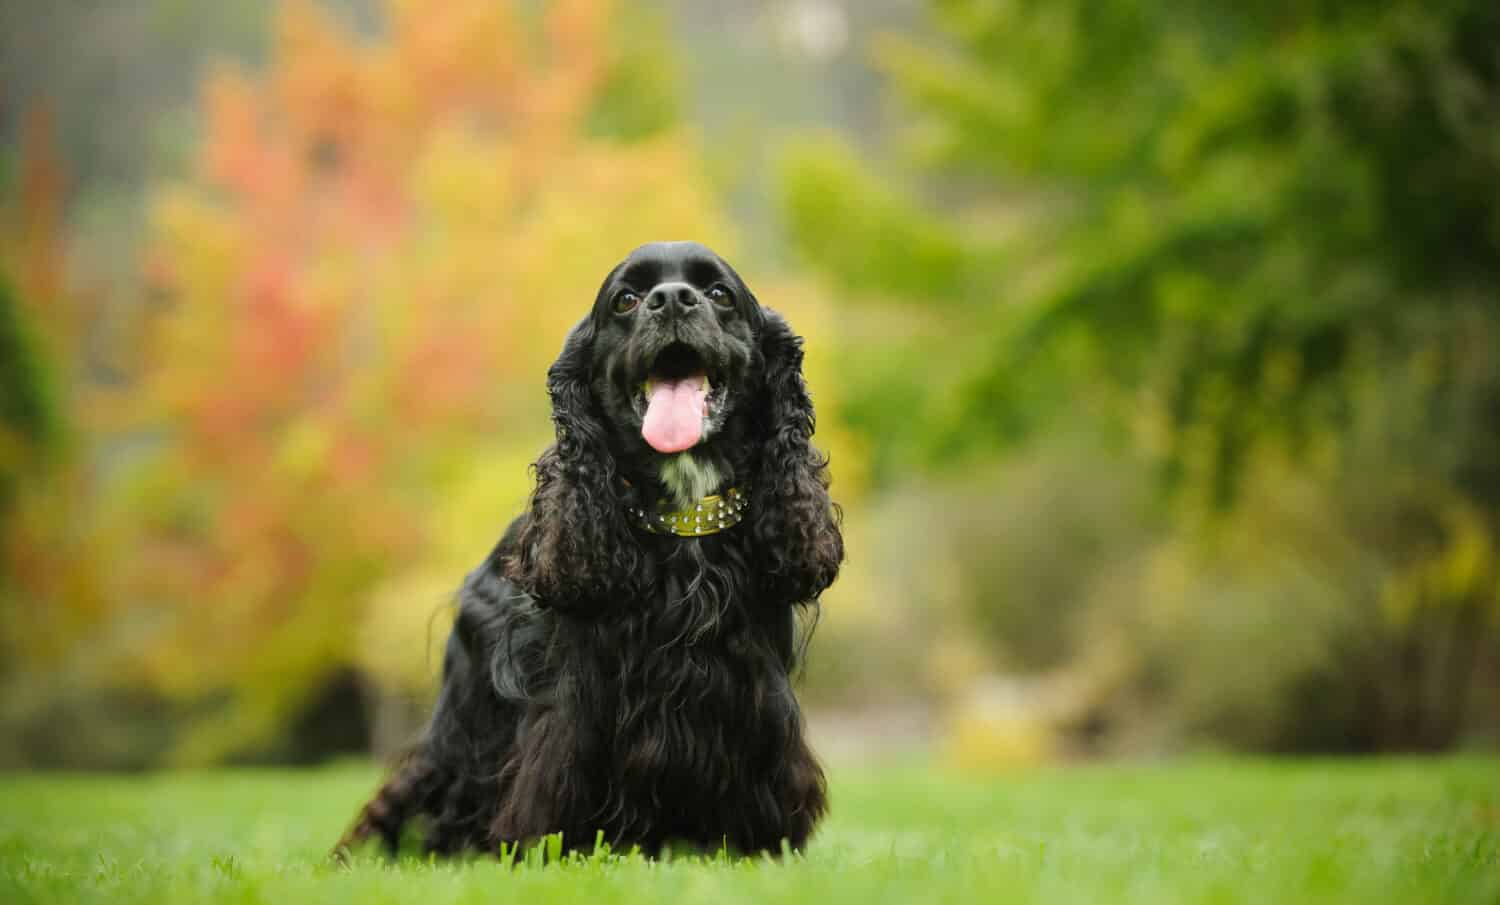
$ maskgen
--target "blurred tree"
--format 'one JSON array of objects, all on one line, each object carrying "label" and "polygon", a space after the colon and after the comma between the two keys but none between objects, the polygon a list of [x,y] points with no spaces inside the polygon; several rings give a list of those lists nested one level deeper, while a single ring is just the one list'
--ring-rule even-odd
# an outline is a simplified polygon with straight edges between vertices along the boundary
[{"label": "blurred tree", "polygon": [[[899,356],[871,361],[849,413],[874,438],[877,476],[914,464],[993,454],[1056,417],[1089,417],[1156,453],[1179,497],[1233,512],[1236,492],[1261,455],[1286,456],[1329,478],[1350,475],[1372,448],[1386,449],[1387,500],[1404,514],[1391,533],[1363,537],[1391,566],[1380,581],[1341,591],[1382,629],[1351,675],[1389,688],[1435,683],[1461,699],[1495,659],[1500,597],[1492,569],[1500,527],[1500,208],[1500,55],[1500,7],[1485,2],[1165,3],[1148,0],[933,0],[943,46],[890,38],[876,48],[911,116],[904,180],[887,177],[836,142],[810,141],[788,154],[785,208],[803,257],[845,289],[891,300],[884,317]],[[1384,711],[1370,746],[1440,745],[1457,737],[1456,722],[1420,703]],[[1483,653],[1454,668],[1443,653],[1472,636]]]},{"label": "blurred tree", "polygon": [[0,269],[0,680],[9,679],[23,667],[26,658],[26,623],[30,621],[22,612],[30,609],[25,566],[18,554],[31,538],[25,524],[23,494],[46,477],[51,455],[56,452],[60,439],[60,416],[55,379],[26,306],[22,304],[4,269]]},{"label": "blurred tree", "polygon": [[27,761],[33,748],[49,748],[22,727],[85,672],[100,664],[97,632],[107,615],[100,589],[101,548],[83,515],[96,500],[88,463],[77,454],[75,436],[87,413],[86,395],[75,391],[71,381],[83,363],[80,325],[87,308],[67,284],[64,220],[65,174],[55,143],[53,119],[45,106],[31,110],[0,188],[0,726],[0,762]]},{"label": "blurred tree", "polygon": [[1133,418],[1167,425],[1176,466],[1199,466],[1226,493],[1251,437],[1289,436],[1338,406],[1318,393],[1360,365],[1434,346],[1434,369],[1461,367],[1464,312],[1489,313],[1500,278],[1500,215],[1489,201],[1500,184],[1500,143],[1490,126],[1499,91],[1500,14],[1486,3],[1274,5],[1105,3],[949,0],[932,5],[950,48],[933,50],[899,38],[880,43],[878,53],[913,113],[912,158],[951,214],[932,214],[835,144],[806,144],[788,162],[787,211],[806,259],[850,288],[921,299],[986,352],[953,378],[964,394],[957,407],[940,407],[948,443],[992,445],[1052,406],[1026,406],[1019,368],[1056,354],[1098,378],[1150,392],[1130,397]]},{"label": "blurred tree", "polygon": [[[70,175],[68,192],[59,199],[68,218],[71,244],[80,251],[74,262],[120,305],[129,305],[131,278],[143,231],[142,199],[147,183],[181,173],[189,149],[192,122],[181,114],[190,105],[199,70],[217,54],[232,53],[253,58],[264,44],[268,5],[255,0],[227,0],[209,5],[173,0],[51,0],[47,3],[0,3],[0,150],[23,135],[30,112],[43,107],[53,112],[57,158]],[[338,0],[346,6],[368,0]]]},{"label": "blurred tree", "polygon": [[466,568],[479,560],[529,490],[525,465],[547,437],[543,374],[569,326],[586,310],[601,276],[625,249],[653,237],[688,236],[728,245],[707,195],[695,145],[672,127],[670,81],[650,69],[668,58],[623,46],[608,3],[571,0],[544,5],[461,0],[439,6],[393,1],[380,34],[366,40],[311,3],[289,2],[279,15],[263,78],[222,70],[204,86],[205,129],[197,178],[157,195],[148,274],[154,309],[139,355],[134,427],[146,447],[113,507],[113,531],[132,553],[120,567],[122,592],[155,638],[145,665],[152,683],[180,697],[228,696],[175,753],[180,761],[199,761],[266,744],[321,684],[350,662],[388,663],[390,645],[412,645]]},{"label": "blurred tree", "polygon": [[26,473],[55,441],[58,428],[52,378],[40,354],[39,344],[8,279],[0,273],[0,518],[10,511],[16,491]]},{"label": "blurred tree", "polygon": [[22,612],[32,610],[33,580],[39,577],[31,565],[22,561],[21,552],[38,538],[30,518],[38,490],[54,472],[63,439],[63,407],[54,362],[65,320],[61,317],[62,243],[59,226],[63,177],[52,140],[51,117],[45,109],[37,109],[29,119],[12,175],[0,184],[0,240],[0,418],[0,571],[0,641],[6,653],[0,675],[18,671],[27,658]]}]

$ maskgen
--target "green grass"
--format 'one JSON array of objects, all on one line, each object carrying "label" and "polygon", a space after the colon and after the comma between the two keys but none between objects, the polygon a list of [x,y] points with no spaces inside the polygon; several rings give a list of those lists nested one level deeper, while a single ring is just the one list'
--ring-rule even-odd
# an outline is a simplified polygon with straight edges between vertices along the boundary
[{"label": "green grass", "polygon": [[0,903],[331,903],[576,902],[851,903],[911,902],[1168,903],[1500,903],[1500,760],[1451,759],[1434,761],[1217,762],[1047,770],[982,781],[913,766],[834,770],[832,815],[807,854],[781,863],[759,860],[596,858],[543,867],[506,868],[492,861],[391,863],[361,856],[350,869],[329,868],[321,858],[376,778],[368,767],[348,767],[311,771],[227,771],[134,776],[0,775]]}]

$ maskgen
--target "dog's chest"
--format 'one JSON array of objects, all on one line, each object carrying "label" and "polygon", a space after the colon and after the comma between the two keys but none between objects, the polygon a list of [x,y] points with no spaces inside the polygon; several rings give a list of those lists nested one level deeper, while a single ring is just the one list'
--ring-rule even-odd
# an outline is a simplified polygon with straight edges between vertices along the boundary
[{"label": "dog's chest", "polygon": [[774,755],[796,725],[784,660],[778,656],[773,634],[756,619],[737,576],[720,572],[685,583],[663,584],[662,595],[619,625],[620,635],[614,645],[614,761],[636,788],[674,788],[722,796],[774,760]]},{"label": "dog's chest", "polygon": [[680,590],[675,596],[665,595],[638,610],[623,625],[614,654],[619,693],[626,711],[642,708],[669,711],[702,711],[706,719],[716,713],[733,712],[755,695],[756,675],[773,668],[764,631],[749,618],[743,602],[726,593],[724,588],[704,580],[695,588]]}]

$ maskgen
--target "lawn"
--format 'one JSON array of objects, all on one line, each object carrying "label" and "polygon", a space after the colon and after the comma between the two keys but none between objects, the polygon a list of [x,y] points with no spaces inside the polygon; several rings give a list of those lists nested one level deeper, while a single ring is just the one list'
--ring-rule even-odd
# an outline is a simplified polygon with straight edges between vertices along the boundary
[{"label": "lawn", "polygon": [[321,858],[376,777],[365,765],[300,771],[223,771],[136,776],[0,775],[0,903],[332,903],[569,902],[858,903],[904,902],[1291,903],[1500,903],[1500,759],[1463,758],[1427,761],[1230,761],[1057,769],[987,779],[958,776],[919,766],[842,768],[832,771],[834,811],[807,854],[784,861],[688,859],[654,862],[615,856],[552,865],[506,868],[488,859],[454,864],[360,858],[348,869],[329,868]]}]

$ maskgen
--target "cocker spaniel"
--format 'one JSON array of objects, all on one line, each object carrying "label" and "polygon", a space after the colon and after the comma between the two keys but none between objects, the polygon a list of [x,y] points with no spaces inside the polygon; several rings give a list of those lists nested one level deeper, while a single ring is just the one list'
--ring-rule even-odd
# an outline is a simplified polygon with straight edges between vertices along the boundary
[{"label": "cocker spaniel", "polygon": [[636,848],[651,856],[674,844],[747,853],[803,847],[826,808],[825,776],[807,743],[791,679],[802,652],[798,617],[835,580],[844,554],[838,510],[829,498],[827,462],[810,444],[815,415],[801,372],[802,342],[780,315],[760,305],[737,272],[700,243],[653,243],[635,250],[605,278],[591,310],[571,331],[547,376],[557,440],[536,461],[531,502],[462,587],[435,712],[423,736],[364,809],[335,852],[377,837],[394,852],[409,827],[430,852],[496,851],[560,832],[567,849],[591,849],[601,837],[616,850]]}]

